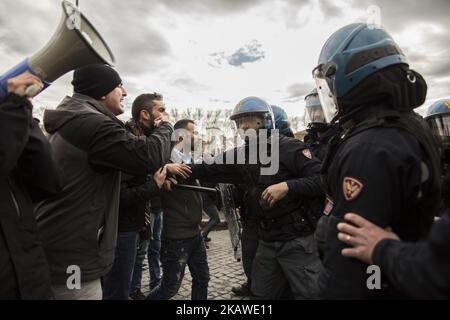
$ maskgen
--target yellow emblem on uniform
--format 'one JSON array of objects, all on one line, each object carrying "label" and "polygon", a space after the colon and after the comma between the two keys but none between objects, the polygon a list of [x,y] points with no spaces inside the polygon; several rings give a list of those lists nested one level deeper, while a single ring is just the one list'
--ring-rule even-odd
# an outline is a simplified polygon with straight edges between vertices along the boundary
[{"label": "yellow emblem on uniform", "polygon": [[351,201],[355,199],[361,192],[364,186],[361,182],[354,178],[350,177],[345,177],[343,181],[343,190],[344,196],[347,201]]},{"label": "yellow emblem on uniform", "polygon": [[447,108],[450,108],[450,101],[446,101],[446,104]]}]

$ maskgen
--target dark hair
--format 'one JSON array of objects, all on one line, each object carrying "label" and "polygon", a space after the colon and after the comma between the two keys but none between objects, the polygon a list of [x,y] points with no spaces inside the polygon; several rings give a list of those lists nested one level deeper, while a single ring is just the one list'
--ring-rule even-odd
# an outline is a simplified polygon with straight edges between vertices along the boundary
[{"label": "dark hair", "polygon": [[151,108],[153,100],[154,101],[155,100],[159,101],[163,100],[163,96],[161,94],[154,92],[155,93],[147,94],[142,94],[137,97],[133,102],[132,107],[132,115],[133,119],[138,120],[140,119],[140,112],[149,108]]},{"label": "dark hair", "polygon": [[177,121],[174,126],[174,130],[181,129],[187,129],[187,125],[190,123],[194,124],[196,123],[192,120],[188,119],[182,119],[178,121]]}]

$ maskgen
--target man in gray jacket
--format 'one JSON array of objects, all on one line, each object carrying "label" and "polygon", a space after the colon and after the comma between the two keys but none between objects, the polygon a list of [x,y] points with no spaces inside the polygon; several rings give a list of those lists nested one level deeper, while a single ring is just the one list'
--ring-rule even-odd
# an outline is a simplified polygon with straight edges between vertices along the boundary
[{"label": "man in gray jacket", "polygon": [[125,130],[123,123],[115,117],[123,112],[122,100],[127,95],[118,72],[106,65],[91,65],[75,70],[73,79],[74,93],[72,97],[66,97],[55,110],[47,110],[44,115],[44,127],[50,135],[49,140],[54,152],[54,156],[63,173],[64,190],[58,195],[39,203],[35,208],[39,230],[50,267],[53,293],[57,299],[101,299],[101,289],[100,278],[108,272],[113,264],[116,242],[121,172],[136,176],[145,176],[154,172],[166,163],[170,155],[170,139],[173,129],[168,120],[168,114],[155,119],[157,127],[151,136],[138,138]]}]

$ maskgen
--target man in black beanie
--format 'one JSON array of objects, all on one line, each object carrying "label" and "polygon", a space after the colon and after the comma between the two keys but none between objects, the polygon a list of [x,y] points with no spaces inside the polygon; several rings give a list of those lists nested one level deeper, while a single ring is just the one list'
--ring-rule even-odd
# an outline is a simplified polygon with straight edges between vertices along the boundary
[{"label": "man in black beanie", "polygon": [[73,79],[74,93],[72,97],[66,97],[55,110],[47,110],[44,115],[44,127],[50,135],[49,140],[54,153],[55,160],[59,163],[63,173],[64,187],[60,194],[37,204],[35,208],[39,230],[50,268],[53,293],[57,299],[102,299],[100,279],[112,268],[116,243],[121,172],[136,176],[144,176],[153,173],[166,163],[170,155],[170,139],[173,129],[166,114],[157,119],[158,126],[151,136],[138,138],[125,130],[123,123],[115,117],[123,112],[122,100],[127,94],[122,85],[122,80],[116,71],[107,65],[91,65],[75,70]]},{"label": "man in black beanie", "polygon": [[127,94],[122,84],[122,81],[118,73],[113,69],[107,65],[98,64],[96,65],[89,65],[75,70],[72,84],[74,88],[74,93],[81,94],[93,98],[98,101],[111,111],[115,115],[119,115],[123,113],[123,107],[121,103],[123,99]]}]

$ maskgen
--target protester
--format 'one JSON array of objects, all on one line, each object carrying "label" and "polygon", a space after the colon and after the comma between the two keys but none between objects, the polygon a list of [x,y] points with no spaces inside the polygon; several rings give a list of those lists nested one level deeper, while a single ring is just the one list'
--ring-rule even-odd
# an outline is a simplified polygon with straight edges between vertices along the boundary
[{"label": "protester", "polygon": [[26,73],[7,80],[7,87],[8,95],[0,101],[0,255],[0,299],[48,299],[52,297],[49,267],[40,240],[33,211],[33,203],[54,195],[61,190],[61,182],[58,167],[52,156],[52,150],[47,140],[39,127],[38,121],[32,118],[33,105],[28,98],[24,97],[26,88],[31,85],[36,85],[39,90],[44,86],[36,76]]},{"label": "protester", "polygon": [[[150,300],[167,300],[171,298],[178,292],[183,279],[186,266],[188,266],[192,277],[192,289],[191,296],[192,300],[206,300],[208,292],[209,272],[205,245],[200,230],[200,225],[202,217],[202,196],[197,192],[182,190],[171,190],[171,183],[167,183],[166,188],[170,191],[162,193],[161,198],[164,215],[162,235],[161,258],[163,273],[161,282],[146,298]],[[183,134],[179,136],[179,140],[173,147],[171,158],[172,162],[192,163],[191,147],[193,147],[195,127],[194,121],[188,119],[184,119],[177,122],[174,127],[175,130],[181,130]]]},{"label": "protester", "polygon": [[[137,137],[126,131],[124,124],[115,117],[123,112],[122,101],[127,94],[118,73],[112,68],[106,65],[97,64],[83,67],[75,70],[72,83],[74,88],[73,97],[66,97],[55,110],[46,110],[44,117],[44,127],[50,135],[49,140],[54,152],[55,159],[61,165],[64,181],[63,191],[58,195],[39,203],[36,207],[36,215],[41,236],[51,272],[53,290],[57,299],[102,299],[100,280],[112,268],[117,237],[117,228],[120,192],[121,172],[134,176],[145,176],[158,170],[168,161],[170,153],[170,137],[173,130],[167,114],[154,120],[156,128],[150,137]],[[70,280],[76,283],[82,281],[78,289],[69,289],[66,282]],[[70,270],[78,270],[78,276],[76,271],[71,275]]]}]

